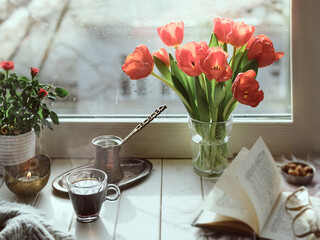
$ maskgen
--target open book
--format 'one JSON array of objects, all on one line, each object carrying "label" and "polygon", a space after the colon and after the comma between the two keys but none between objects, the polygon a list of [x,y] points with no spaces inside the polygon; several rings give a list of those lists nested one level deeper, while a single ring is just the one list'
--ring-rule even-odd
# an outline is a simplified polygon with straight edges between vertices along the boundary
[{"label": "open book", "polygon": [[[222,175],[217,182],[205,200],[202,210],[193,223],[193,226],[213,228],[223,230],[248,233],[255,232],[258,237],[269,239],[295,239],[294,235],[291,228],[291,219],[285,208],[284,204],[286,197],[290,193],[281,193],[281,184],[280,173],[272,156],[261,137],[260,137],[250,151],[244,147]],[[311,198],[313,205],[316,209],[320,209],[320,199],[316,198]]]}]

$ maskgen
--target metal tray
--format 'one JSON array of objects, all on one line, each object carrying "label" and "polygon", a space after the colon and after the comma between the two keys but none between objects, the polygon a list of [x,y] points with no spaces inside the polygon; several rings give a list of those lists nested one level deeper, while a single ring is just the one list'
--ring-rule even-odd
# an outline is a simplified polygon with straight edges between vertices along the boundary
[{"label": "metal tray", "polygon": [[[124,178],[119,182],[114,184],[116,184],[122,190],[131,186],[140,181],[148,175],[151,171],[153,166],[151,162],[145,159],[135,158],[121,158],[120,161],[120,165],[122,168],[124,172]],[[60,192],[68,193],[66,182],[67,177],[73,170],[78,169],[84,168],[93,167],[93,163],[83,165],[79,167],[69,170],[55,178],[52,183],[52,187],[56,190]]]}]

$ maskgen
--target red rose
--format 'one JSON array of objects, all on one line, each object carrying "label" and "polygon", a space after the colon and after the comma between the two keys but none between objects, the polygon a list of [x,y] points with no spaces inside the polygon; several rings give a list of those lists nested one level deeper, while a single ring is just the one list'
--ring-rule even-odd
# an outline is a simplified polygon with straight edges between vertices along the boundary
[{"label": "red rose", "polygon": [[4,61],[0,63],[1,68],[2,68],[7,71],[12,70],[14,70],[14,62],[12,61]]},{"label": "red rose", "polygon": [[252,70],[248,70],[247,72],[238,74],[232,86],[233,97],[239,102],[246,105],[250,105],[252,107],[256,107],[263,100],[264,96],[263,90],[259,90],[259,84],[256,80],[255,78],[256,76],[256,72]]},{"label": "red rose", "polygon": [[32,68],[31,66],[30,70],[31,68],[31,75],[33,79],[37,74],[38,74],[39,70],[38,68]]},{"label": "red rose", "polygon": [[40,89],[38,93],[38,95],[42,98],[46,97],[48,94],[48,93],[45,89],[41,88]]}]

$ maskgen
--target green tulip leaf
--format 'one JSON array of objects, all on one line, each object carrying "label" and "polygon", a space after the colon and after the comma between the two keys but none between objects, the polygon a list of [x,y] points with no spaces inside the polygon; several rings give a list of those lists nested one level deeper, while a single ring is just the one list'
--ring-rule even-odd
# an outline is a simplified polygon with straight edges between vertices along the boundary
[{"label": "green tulip leaf", "polygon": [[213,33],[212,33],[209,43],[209,48],[214,47],[218,47],[219,45],[216,35]]},{"label": "green tulip leaf", "polygon": [[243,65],[243,63],[248,61],[247,58],[247,52],[245,48],[246,48],[246,45],[237,50],[235,56],[233,60],[232,58],[230,65],[234,61],[234,66],[232,70],[233,70],[233,75],[232,77],[233,81],[241,70],[241,68]]},{"label": "green tulip leaf", "polygon": [[228,48],[227,43],[225,43],[222,45],[222,49],[226,52],[228,52]]},{"label": "green tulip leaf", "polygon": [[230,115],[234,110],[238,104],[238,101],[237,101],[233,99],[234,100],[229,100],[232,101],[233,101],[229,106],[227,110],[226,111],[225,115],[223,116],[225,121],[227,121],[229,119]]},{"label": "green tulip leaf", "polygon": [[258,61],[255,59],[254,59],[250,61],[241,69],[243,73],[251,69],[255,71],[257,75],[258,73]]},{"label": "green tulip leaf", "polygon": [[204,121],[210,121],[209,110],[209,105],[206,98],[206,95],[200,83],[200,81],[199,77],[195,77],[194,80],[195,87],[196,99],[199,111],[199,120]]},{"label": "green tulip leaf", "polygon": [[172,82],[174,86],[181,94],[186,100],[190,105],[190,101],[187,90],[185,88],[181,83],[181,82],[176,76],[172,75],[171,78],[172,76]]},{"label": "green tulip leaf", "polygon": [[168,82],[172,82],[171,77],[171,73],[166,65],[158,58],[154,56],[153,55],[154,62],[158,70],[162,75]]},{"label": "green tulip leaf", "polygon": [[213,103],[215,108],[217,108],[224,99],[225,95],[226,87],[225,89],[225,84],[222,82],[218,82],[215,87],[213,95],[214,99],[214,102]]}]

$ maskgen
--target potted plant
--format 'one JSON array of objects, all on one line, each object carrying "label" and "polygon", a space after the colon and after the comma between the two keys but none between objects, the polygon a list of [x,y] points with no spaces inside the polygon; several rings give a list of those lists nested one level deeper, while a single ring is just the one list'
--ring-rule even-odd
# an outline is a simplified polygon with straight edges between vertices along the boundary
[{"label": "potted plant", "polygon": [[52,130],[54,129],[48,119],[49,117],[54,124],[59,124],[58,116],[55,112],[50,110],[45,100],[55,101],[57,97],[64,98],[69,94],[65,89],[48,84],[40,83],[38,79],[38,75],[39,69],[31,67],[30,72],[31,78],[20,76],[10,71],[14,70],[14,62],[10,61],[2,61],[0,66],[4,71],[0,73],[0,167],[16,164],[24,161],[34,156],[35,152],[35,135],[40,136],[40,131],[47,127]]}]

